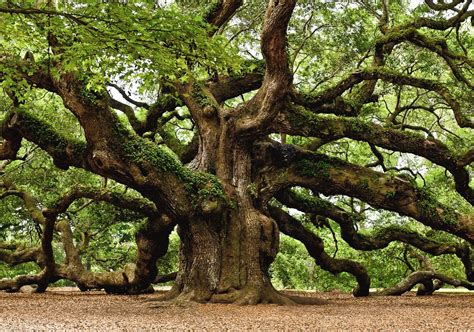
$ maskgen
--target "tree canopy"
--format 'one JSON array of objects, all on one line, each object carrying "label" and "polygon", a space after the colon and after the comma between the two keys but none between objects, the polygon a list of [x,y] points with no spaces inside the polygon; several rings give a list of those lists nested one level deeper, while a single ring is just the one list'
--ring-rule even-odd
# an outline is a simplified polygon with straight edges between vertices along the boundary
[{"label": "tree canopy", "polygon": [[[134,294],[151,291],[155,282],[174,280],[173,287],[162,299],[225,302],[244,304],[305,302],[282,295],[272,286],[272,276],[284,284],[296,267],[289,263],[285,274],[283,261],[297,255],[292,238],[299,241],[320,268],[333,274],[348,273],[355,277],[354,296],[398,295],[421,283],[420,294],[430,294],[444,283],[473,289],[474,195],[470,179],[474,157],[474,33],[474,6],[471,0],[434,1],[382,0],[333,1],[313,0],[178,0],[172,1],[0,0],[0,172],[0,261],[11,266],[26,264],[31,272],[0,279],[0,289],[15,291],[24,285],[35,284],[39,293],[60,279],[72,281],[82,289],[104,289],[109,292]],[[380,291],[369,293],[372,280],[393,263],[383,260],[374,276],[375,257],[396,256],[407,266],[406,278]]]}]

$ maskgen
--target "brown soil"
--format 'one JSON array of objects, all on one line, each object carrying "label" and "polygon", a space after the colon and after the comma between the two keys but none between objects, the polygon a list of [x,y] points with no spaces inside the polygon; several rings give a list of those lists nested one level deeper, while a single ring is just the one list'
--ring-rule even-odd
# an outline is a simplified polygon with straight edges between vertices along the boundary
[{"label": "brown soil", "polygon": [[367,329],[404,330],[408,329],[425,330],[474,330],[474,296],[470,294],[439,294],[428,297],[416,297],[410,294],[399,297],[381,297],[355,298],[348,294],[334,293],[306,293],[305,296],[314,296],[328,301],[323,305],[291,306],[262,305],[241,307],[233,305],[210,304],[172,305],[161,302],[148,302],[157,295],[135,296],[121,296],[107,295],[101,292],[91,292],[85,293],[56,290],[41,294],[8,294],[0,291],[0,330],[50,330],[54,329],[65,330],[84,329],[93,330],[116,329],[125,330],[161,330],[165,329],[182,330],[288,330],[313,331],[317,329],[342,329],[346,330]]}]

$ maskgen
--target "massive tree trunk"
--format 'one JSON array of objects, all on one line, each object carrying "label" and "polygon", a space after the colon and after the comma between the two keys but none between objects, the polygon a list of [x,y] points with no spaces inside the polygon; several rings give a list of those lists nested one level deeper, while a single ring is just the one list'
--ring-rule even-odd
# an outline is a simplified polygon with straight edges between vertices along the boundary
[{"label": "massive tree trunk", "polygon": [[216,141],[201,140],[200,150],[195,159],[190,165],[199,165],[198,171],[214,171],[223,185],[228,201],[227,207],[218,213],[207,215],[201,213],[180,221],[178,231],[181,239],[180,266],[175,286],[165,298],[175,297],[199,301],[232,302],[243,304],[253,304],[262,302],[283,303],[290,303],[290,300],[278,294],[271,284],[268,270],[278,251],[279,233],[276,223],[257,208],[252,198],[251,142],[243,140],[237,140],[234,127],[231,120],[221,118],[219,124],[202,122],[200,131],[212,124],[214,136]]},{"label": "massive tree trunk", "polygon": [[278,246],[278,232],[275,223],[264,215],[254,212],[243,211],[241,214],[233,209],[225,212],[221,219],[210,219],[198,218],[190,222],[184,222],[179,227],[179,232],[181,239],[180,267],[176,282],[173,288],[166,298],[179,297],[196,301],[234,302],[242,304],[253,304],[261,302],[283,302],[283,298],[278,295],[271,285],[268,269],[276,254]]}]

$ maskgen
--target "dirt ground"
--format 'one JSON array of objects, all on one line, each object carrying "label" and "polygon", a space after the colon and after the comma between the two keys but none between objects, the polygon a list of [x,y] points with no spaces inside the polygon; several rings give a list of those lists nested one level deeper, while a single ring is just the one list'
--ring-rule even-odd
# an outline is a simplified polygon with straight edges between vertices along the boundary
[{"label": "dirt ground", "polygon": [[105,330],[229,330],[233,331],[254,330],[313,331],[319,329],[330,329],[359,330],[363,329],[392,330],[474,330],[474,294],[439,294],[429,297],[416,297],[410,294],[399,297],[383,297],[353,298],[350,294],[332,293],[306,293],[306,296],[314,296],[328,301],[325,305],[287,306],[265,305],[239,307],[234,305],[208,304],[193,304],[184,307],[149,301],[155,295],[131,296],[116,296],[98,292],[81,293],[76,291],[56,290],[41,294],[11,294],[0,292],[0,330]]}]

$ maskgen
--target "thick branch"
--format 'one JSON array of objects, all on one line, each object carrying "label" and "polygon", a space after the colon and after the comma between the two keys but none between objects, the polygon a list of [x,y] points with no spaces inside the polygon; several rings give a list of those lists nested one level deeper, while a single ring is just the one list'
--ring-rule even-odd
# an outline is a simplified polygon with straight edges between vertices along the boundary
[{"label": "thick branch", "polygon": [[3,244],[0,244],[0,261],[6,262],[9,266],[13,266],[28,262],[36,262],[40,264],[42,260],[41,249],[40,247],[26,248],[28,247],[14,245],[13,247],[9,246],[7,249]]},{"label": "thick branch", "polygon": [[242,4],[244,0],[220,0],[216,3],[213,2],[212,6],[206,15],[205,18],[206,21],[216,27],[215,31],[222,26],[234,15],[236,11]]},{"label": "thick branch", "polygon": [[239,77],[220,77],[217,82],[211,81],[206,84],[216,100],[221,103],[229,99],[237,97],[243,94],[257,89],[261,86],[263,79],[263,72],[260,72],[260,68],[257,67],[254,71],[245,74]]},{"label": "thick branch", "polygon": [[261,37],[261,47],[265,62],[265,73],[262,86],[254,97],[246,104],[242,107],[241,112],[249,109],[252,111],[250,115],[245,114],[238,126],[238,131],[254,136],[258,136],[260,131],[269,123],[287,98],[292,80],[292,76],[289,66],[287,51],[287,27],[296,3],[296,0],[277,1],[279,0],[270,0],[268,4]]},{"label": "thick branch", "polygon": [[302,186],[327,195],[345,195],[358,198],[378,208],[394,211],[413,218],[432,228],[449,232],[474,243],[474,223],[471,215],[461,215],[452,208],[441,204],[424,188],[419,188],[407,180],[387,174],[378,172],[334,158],[323,155],[296,151],[290,160],[283,164],[281,160],[272,160],[271,152],[267,150],[266,158],[271,161],[273,165],[264,169],[260,175],[259,180],[262,184],[260,200],[265,203],[280,190],[292,186]]},{"label": "thick branch", "polygon": [[80,141],[71,139],[60,134],[47,123],[24,110],[19,109],[7,115],[4,121],[1,135],[8,140],[14,137],[13,141],[9,141],[11,147],[17,148],[22,137],[34,143],[51,155],[56,166],[62,169],[66,169],[70,166],[74,166],[88,169],[88,162],[86,158],[87,151],[87,147],[85,143]]},{"label": "thick branch", "polygon": [[406,152],[421,156],[449,170],[453,176],[456,184],[457,191],[468,201],[474,205],[474,193],[473,189],[469,187],[469,174],[459,156],[450,151],[446,145],[435,139],[430,138],[426,139],[420,135],[399,130],[385,127],[372,123],[367,123],[358,119],[338,118],[314,114],[301,108],[295,107],[284,113],[282,112],[272,128],[274,132],[286,133],[294,135],[315,136],[325,140],[336,140],[345,137],[374,144],[383,148],[395,151]]},{"label": "thick branch", "polygon": [[455,119],[460,127],[465,127],[474,128],[474,122],[464,115],[460,104],[450,93],[444,84],[437,81],[410,76],[380,68],[373,68],[357,71],[351,74],[332,87],[325,90],[311,99],[311,108],[316,109],[340,96],[346,91],[365,80],[371,80],[378,79],[398,85],[406,85],[423,89],[437,93],[450,107],[454,114]]},{"label": "thick branch", "polygon": [[146,199],[133,197],[106,189],[89,188],[85,187],[79,187],[66,194],[58,201],[54,205],[54,206],[43,211],[43,213],[49,216],[56,216],[61,213],[64,213],[75,200],[82,198],[88,198],[97,201],[107,202],[116,206],[122,208],[137,212],[152,217],[157,215],[158,211],[155,205]]},{"label": "thick branch", "polygon": [[1,131],[3,138],[7,137],[9,138],[2,141],[0,148],[0,160],[12,159],[16,159],[17,158],[17,154],[21,146],[21,138],[14,134],[10,136],[5,129],[2,129]]},{"label": "thick branch", "polygon": [[466,0],[454,0],[450,2],[446,3],[444,1],[440,1],[439,4],[432,0],[424,0],[425,3],[432,9],[437,11],[441,11],[453,9],[459,4],[465,1]]}]

